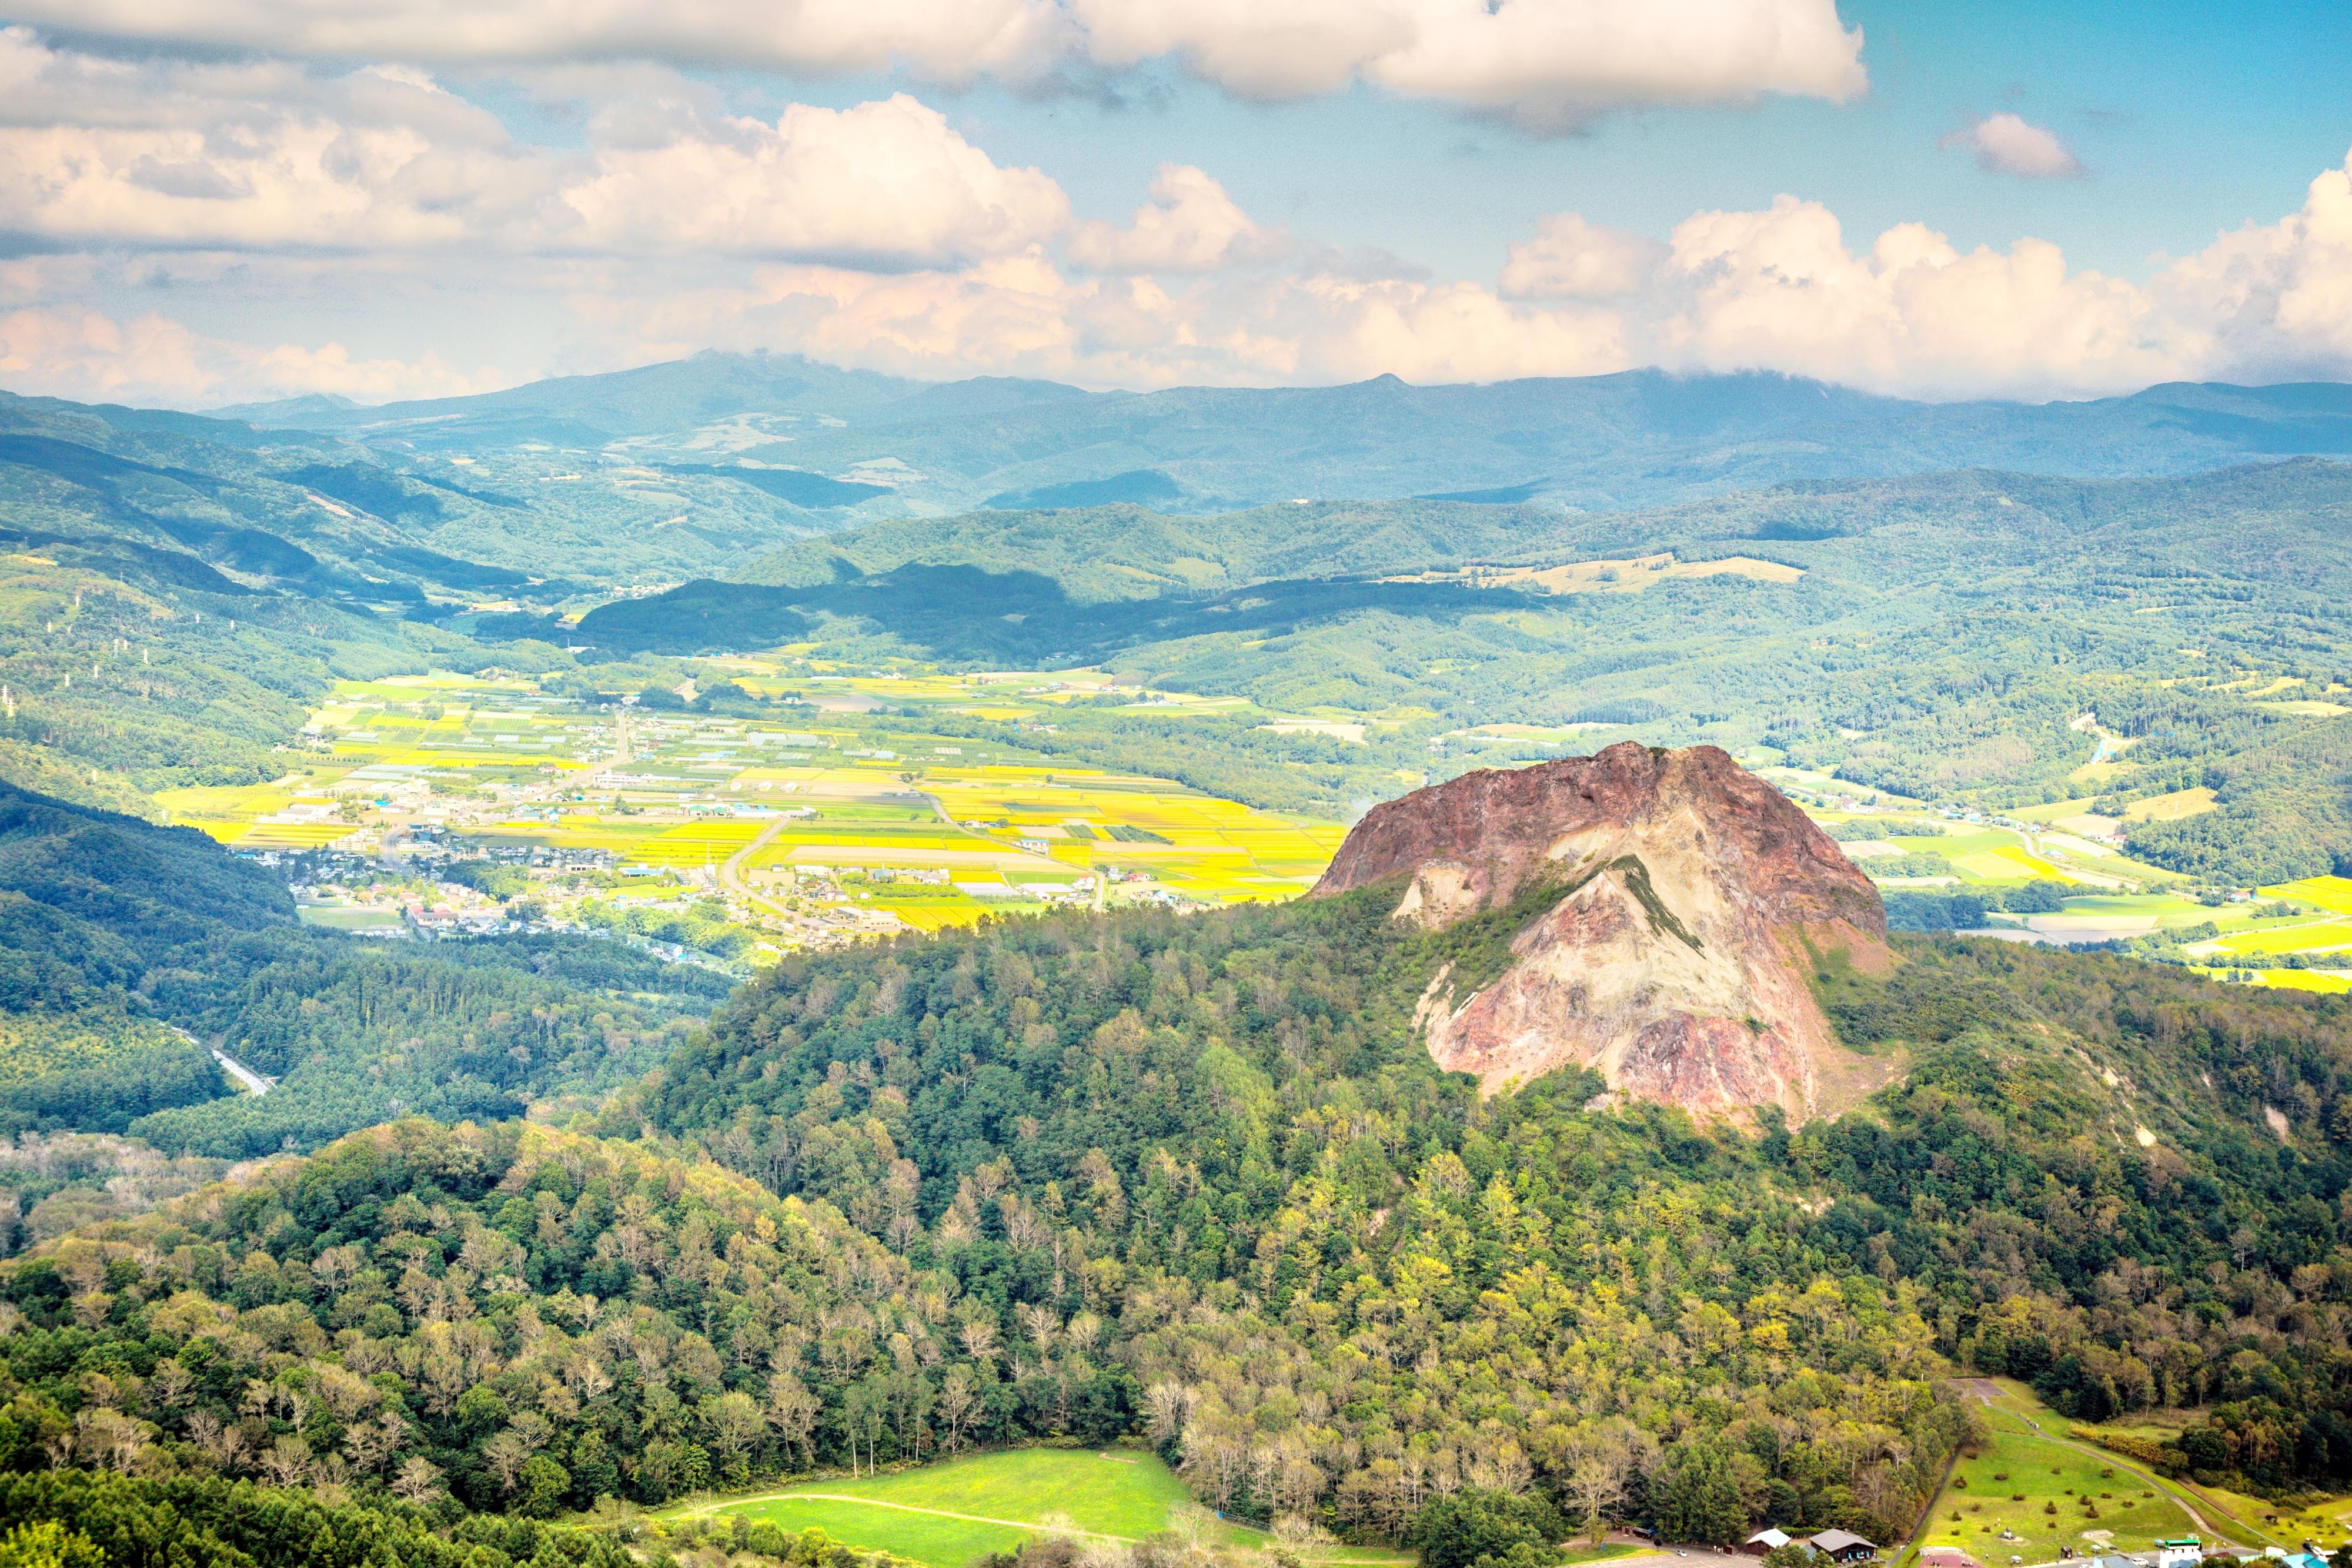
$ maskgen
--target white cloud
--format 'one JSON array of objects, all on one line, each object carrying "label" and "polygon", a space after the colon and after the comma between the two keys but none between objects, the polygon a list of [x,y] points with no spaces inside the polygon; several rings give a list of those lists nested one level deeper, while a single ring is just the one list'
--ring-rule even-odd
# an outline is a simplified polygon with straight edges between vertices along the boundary
[{"label": "white cloud", "polygon": [[1824,205],[1784,195],[1762,210],[1699,212],[1677,225],[1664,245],[1557,214],[1510,252],[1498,287],[1351,275],[1308,252],[1286,269],[1124,277],[1066,274],[1042,248],[966,269],[883,277],[821,267],[767,267],[751,282],[643,296],[604,290],[574,300],[625,361],[657,358],[715,343],[765,346],[914,376],[1033,374],[1099,386],[1316,383],[1392,373],[1428,382],[1591,374],[1652,363],[1683,371],[1775,370],[1905,396],[2042,398],[2118,393],[2164,380],[2352,376],[2352,159],[2314,182],[2303,209],[2276,224],[2231,233],[2143,284],[2069,267],[2058,246],[2032,238],[1963,251],[1923,224],[1900,224],[1856,246]]},{"label": "white cloud", "polygon": [[986,77],[1034,90],[1076,76],[1173,57],[1194,74],[1242,97],[1274,100],[1339,90],[1358,81],[1505,118],[1538,131],[1569,131],[1610,110],[1636,104],[1745,103],[1769,92],[1846,101],[1865,89],[1861,32],[1840,22],[1833,0],[658,0],[572,5],[562,0],[387,0],[369,5],[320,5],[306,0],[16,0],[14,17],[42,26],[163,46],[337,59],[390,59],[444,65],[659,60],[674,64],[825,75],[868,74],[903,66],[925,79],[960,84]]},{"label": "white cloud", "polygon": [[17,0],[8,8],[15,20],[67,32],[165,45],[332,60],[395,60],[438,65],[650,59],[683,66],[770,69],[827,76],[876,73],[903,64],[931,80],[962,83],[985,76],[1019,83],[1038,83],[1069,54],[1073,41],[1068,18],[1054,0],[390,0],[366,5],[314,4],[311,0]]},{"label": "white cloud", "polygon": [[0,315],[0,381],[19,393],[147,405],[206,406],[317,392],[339,393],[362,402],[465,394],[509,383],[494,368],[464,374],[430,352],[414,361],[354,360],[341,344],[257,346],[207,338],[156,313],[121,321],[92,308],[30,308]]},{"label": "white cloud", "polygon": [[1819,204],[1783,195],[1766,212],[1699,213],[1673,234],[1666,287],[1654,300],[1654,351],[1663,362],[1706,370],[1771,369],[1886,392],[1936,397],[2061,395],[2072,392],[2124,390],[2180,373],[2181,358],[2135,286],[2092,272],[2070,273],[2057,246],[2024,238],[2004,254],[1985,246],[1961,254],[1941,235],[1916,223],[1889,228],[1864,255],[1847,250],[1837,218]]},{"label": "white cloud", "polygon": [[1988,171],[2034,179],[2064,179],[2079,177],[2084,172],[2081,164],[2053,131],[2028,121],[2011,111],[1991,114],[1966,129],[1944,136],[1938,145],[1972,150],[1980,166]]},{"label": "white cloud", "polygon": [[960,265],[970,259],[1017,251],[1061,230],[1068,221],[1068,201],[1057,183],[1035,169],[1003,169],[953,131],[937,111],[903,94],[839,111],[795,104],[773,125],[742,118],[649,147],[608,147],[596,153],[594,172],[564,189],[562,201],[580,220],[578,242],[600,252],[664,250],[833,260],[886,269]]},{"label": "white cloud", "polygon": [[1503,297],[1520,299],[1556,298],[1605,299],[1636,294],[1650,283],[1666,255],[1666,247],[1644,235],[1590,224],[1578,214],[1565,212],[1540,219],[1535,238],[1512,243],[1497,285]]},{"label": "white cloud", "polygon": [[2352,152],[2344,162],[2312,180],[2303,207],[2273,225],[2248,225],[2221,235],[2205,250],[2172,264],[2158,275],[2150,290],[2182,336],[2194,343],[2199,364],[2220,368],[2209,372],[2269,380],[2352,379]]},{"label": "white cloud", "polygon": [[1082,268],[1101,273],[1200,273],[1270,259],[1286,246],[1286,237],[1261,229],[1212,176],[1196,167],[1163,162],[1150,187],[1150,201],[1136,210],[1127,229],[1094,221],[1077,225],[1066,243],[1067,253]]},{"label": "white cloud", "polygon": [[[76,394],[196,404],[319,389],[370,398],[492,385],[495,372],[452,369],[480,356],[589,371],[708,347],[769,347],[924,376],[1017,372],[1100,385],[1328,382],[1390,371],[1428,382],[1587,374],[1639,365],[1786,371],[1909,396],[2046,396],[2111,392],[2160,380],[2352,376],[2352,160],[2318,178],[2296,214],[2231,233],[2139,283],[2070,267],[2058,247],[2033,238],[1964,251],[1916,223],[1849,242],[1833,213],[1789,195],[1760,210],[1696,213],[1663,241],[1554,214],[1509,248],[1495,284],[1433,279],[1379,255],[1349,258],[1254,220],[1207,170],[1164,164],[1129,222],[1072,224],[1064,191],[1045,171],[1003,165],[914,98],[730,119],[711,89],[646,63],[561,66],[537,73],[551,94],[592,78],[612,89],[573,147],[531,145],[415,67],[310,68],[268,60],[100,57],[60,48],[19,27],[0,30],[0,228],[34,243],[0,266],[0,383]],[[1375,77],[1411,54],[1440,0],[1370,0],[1264,11],[1298,33],[1284,47],[1252,12],[1147,12],[1137,0],[1066,0],[1087,28],[1150,20],[1144,57],[1213,37],[1240,52],[1195,64],[1271,90],[1311,90],[1314,67]],[[230,342],[173,319],[296,321],[310,347]],[[336,340],[418,342],[398,360],[355,360]],[[1535,24],[1477,0],[1464,29]]]},{"label": "white cloud", "polygon": [[412,73],[374,68],[325,78],[283,64],[236,65],[114,60],[49,47],[22,27],[0,28],[0,226],[53,242],[197,248],[308,248],[345,251],[488,243],[533,220],[561,161],[514,142],[499,121]]},{"label": "white cloud", "polygon": [[1465,104],[1538,131],[1570,131],[1606,110],[1634,104],[1747,103],[1769,92],[1846,102],[1865,89],[1861,31],[1843,27],[1832,0],[1415,0],[1412,42],[1372,59],[1365,74],[1399,93]]},{"label": "white cloud", "polygon": [[18,26],[0,32],[0,226],[58,244],[194,249],[724,255],[845,260],[880,267],[941,267],[1022,249],[1067,225],[1067,197],[1038,170],[1000,168],[929,108],[904,95],[841,110],[793,105],[775,122],[705,115],[690,91],[638,93],[591,124],[587,149],[565,152],[516,142],[499,121],[412,69],[382,67],[320,78],[280,65],[240,67],[113,61],[51,48]]}]

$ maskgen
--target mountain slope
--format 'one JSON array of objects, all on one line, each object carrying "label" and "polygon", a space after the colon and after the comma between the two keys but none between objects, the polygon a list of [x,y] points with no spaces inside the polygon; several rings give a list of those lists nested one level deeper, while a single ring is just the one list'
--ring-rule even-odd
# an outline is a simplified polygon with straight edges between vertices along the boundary
[{"label": "mountain slope", "polygon": [[2199,1451],[2247,1485],[2337,1486],[2352,1477],[2345,1430],[2339,1203],[2352,1176],[2352,1009],[2340,999],[2231,990],[2116,958],[1903,938],[1886,972],[1837,967],[1813,984],[1843,1040],[1908,1068],[1865,1104],[1793,1130],[1769,1107],[1747,1134],[1644,1102],[1595,1107],[1598,1077],[1570,1067],[1491,1098],[1431,1061],[1412,1018],[1433,977],[1506,954],[1525,912],[1485,909],[1433,931],[1393,917],[1398,889],[1386,882],[1318,899],[1201,915],[1075,914],[779,964],[598,1118],[605,1142],[532,1125],[383,1127],[155,1213],[98,1224],[0,1270],[0,1299],[20,1316],[0,1350],[16,1388],[0,1466],[31,1469],[66,1429],[203,1475],[337,1476],[364,1501],[413,1471],[478,1509],[527,1512],[795,1473],[814,1464],[919,1458],[972,1441],[1145,1434],[1178,1460],[1203,1501],[1247,1518],[1306,1511],[1362,1535],[1402,1534],[1427,1498],[1464,1488],[1530,1489],[1577,1517],[1643,1522],[1678,1539],[1734,1540],[1760,1521],[1900,1538],[1969,1427],[1943,1379],[1954,1365],[2021,1375],[2072,1416],[2180,1408]]},{"label": "mountain slope", "polygon": [[[1353,814],[1415,776],[1448,777],[1461,733],[1483,726],[1618,726],[1644,742],[1776,747],[1795,762],[1916,798],[2008,807],[2064,798],[2099,744],[2077,721],[2095,711],[2134,745],[2107,759],[2119,800],[2194,787],[2249,747],[2284,747],[2234,781],[2220,846],[2190,843],[2214,829],[2144,835],[2168,862],[2249,883],[2324,873],[2352,851],[2332,773],[2305,764],[2352,680],[2352,559],[2344,549],[2352,465],[2306,457],[2172,478],[2088,481],[1979,472],[1781,486],[1652,512],[1559,516],[1538,507],[1411,502],[1274,507],[1195,517],[1117,507],[882,522],[786,549],[747,569],[751,582],[707,581],[597,609],[563,633],[611,652],[747,650],[812,638],[1004,669],[1091,662],[1163,689],[1244,697],[1266,712],[1375,717],[1360,744],[1270,735],[1261,716],[1167,717],[1071,706],[1057,734],[1026,741],[1092,759],[1121,735],[1143,736],[1201,779],[1271,808]],[[559,635],[548,621],[521,618],[483,634]],[[2260,836],[2244,824],[2299,820],[2315,831]],[[2300,818],[2292,798],[2316,789],[2330,805]]]}]

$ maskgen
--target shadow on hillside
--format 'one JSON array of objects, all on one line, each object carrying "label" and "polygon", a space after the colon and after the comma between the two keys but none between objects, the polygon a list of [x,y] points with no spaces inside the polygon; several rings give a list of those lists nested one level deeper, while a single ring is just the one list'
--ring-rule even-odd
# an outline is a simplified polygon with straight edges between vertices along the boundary
[{"label": "shadow on hillside", "polygon": [[1450,584],[1325,579],[1267,582],[1214,596],[1085,602],[1072,601],[1054,579],[1026,571],[993,573],[969,566],[908,565],[886,573],[808,586],[782,587],[697,580],[661,595],[602,606],[569,630],[538,617],[509,616],[485,622],[476,634],[490,638],[541,637],[586,643],[609,653],[695,653],[763,648],[804,637],[820,617],[855,619],[940,656],[1015,664],[1087,662],[1131,646],[1225,632],[1266,638],[1369,610],[1440,621],[1524,605],[1524,594]]}]

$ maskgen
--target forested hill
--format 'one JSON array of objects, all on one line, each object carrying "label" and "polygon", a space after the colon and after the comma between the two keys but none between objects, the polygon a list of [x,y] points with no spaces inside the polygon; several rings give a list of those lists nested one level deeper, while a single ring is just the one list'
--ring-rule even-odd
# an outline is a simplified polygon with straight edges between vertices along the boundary
[{"label": "forested hill", "polygon": [[1422,936],[1388,919],[1392,888],[1206,916],[1066,916],[780,966],[603,1119],[626,1144],[524,1124],[386,1126],[159,1213],[88,1228],[0,1271],[9,1405],[0,1464],[36,1469],[56,1433],[195,1476],[339,1477],[361,1502],[452,1494],[469,1508],[536,1513],[1017,1438],[1148,1434],[1213,1506],[1248,1517],[1307,1510],[1359,1534],[1395,1536],[1427,1500],[1465,1487],[1535,1490],[1571,1517],[1649,1521],[1675,1539],[1733,1540],[1759,1520],[1900,1539],[1969,1420],[1941,1381],[1955,1366],[2021,1375],[2078,1416],[2197,1406],[2197,1467],[2271,1490],[2352,1479],[2338,1208],[2352,1166],[2352,1014],[2340,1000],[2221,989],[2112,958],[1913,941],[1891,979],[1823,975],[1822,996],[1851,1041],[1907,1063],[1904,1084],[1832,1124],[1705,1129],[1658,1107],[1593,1108],[1594,1080],[1561,1074],[1490,1101],[1433,1068],[1406,1022],[1435,966],[1490,963],[1507,915]]},{"label": "forested hill", "polygon": [[1817,976],[1823,1002],[1849,1044],[1902,1059],[1902,1083],[1834,1123],[1707,1133],[1654,1107],[1600,1108],[1597,1080],[1562,1072],[1492,1100],[1434,1069],[1409,1020],[1442,964],[1478,984],[1519,918],[1504,911],[1425,936],[1390,919],[1393,887],[1345,897],[1195,918],[1057,919],[875,954],[782,966],[744,992],[614,1121],[640,1118],[783,1191],[824,1199],[910,1260],[946,1256],[967,1282],[1000,1267],[1007,1297],[1139,1333],[1127,1357],[1154,1420],[1218,1500],[1279,1510],[1312,1491],[1349,1521],[1391,1528],[1431,1465],[1515,1455],[1560,1490],[1591,1456],[1628,1454],[1643,1483],[1610,1503],[1679,1534],[1722,1540],[1754,1520],[1845,1524],[1878,1540],[1900,1535],[1963,1424],[1931,1383],[1946,1362],[2029,1377],[2063,1409],[2095,1418],[2130,1409],[2213,1405],[2235,1463],[2276,1485],[2297,1465],[2352,1476],[2335,1282],[2352,1261],[2336,1228],[2352,1154],[2352,1007],[2340,998],[2235,993],[2125,961],[1979,944],[1905,942],[1891,977]]},{"label": "forested hill", "polygon": [[1202,594],[1306,578],[1366,578],[1475,564],[1502,569],[1678,551],[1698,559],[1746,549],[1801,567],[1853,567],[1868,560],[1894,582],[1965,590],[1970,571],[2035,567],[2089,555],[2111,558],[2118,574],[2158,565],[2245,581],[2263,575],[2330,594],[2345,588],[2340,534],[2352,500],[2352,464],[2315,459],[2252,464],[2190,476],[2083,480],[1979,469],[1870,480],[1801,480],[1653,510],[1572,513],[1538,505],[1475,505],[1457,501],[1291,502],[1229,514],[1180,517],[1133,505],[882,521],[786,546],[734,574],[740,581],[793,587],[882,575],[908,566],[951,567],[1047,577],[1074,602]]},{"label": "forested hill", "polygon": [[[727,990],[721,977],[612,944],[542,936],[453,946],[385,945],[295,924],[292,902],[277,875],[190,829],[166,827],[0,787],[0,1134],[61,1129],[135,1134],[166,1151],[238,1159],[320,1143],[414,1110],[457,1119],[520,1116],[528,1099],[609,1089],[643,1071]],[[216,1045],[280,1084],[265,1096],[232,1093],[210,1051]]]}]

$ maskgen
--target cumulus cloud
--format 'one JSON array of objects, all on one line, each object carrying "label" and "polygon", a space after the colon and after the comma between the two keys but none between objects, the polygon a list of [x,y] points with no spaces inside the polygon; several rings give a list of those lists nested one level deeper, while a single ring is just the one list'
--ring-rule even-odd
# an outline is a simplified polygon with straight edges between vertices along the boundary
[{"label": "cumulus cloud", "polygon": [[[655,64],[578,64],[541,71],[547,91],[625,78],[569,146],[530,144],[418,68],[73,52],[18,27],[0,30],[0,228],[18,242],[0,267],[0,382],[72,395],[197,404],[321,389],[365,399],[488,387],[496,373],[451,368],[478,351],[461,322],[498,321],[515,358],[593,370],[712,347],[770,347],[911,375],[1030,374],[1104,386],[1329,382],[1391,372],[1434,382],[1594,373],[1635,366],[1793,371],[1902,395],[2042,397],[2119,392],[2160,380],[2352,376],[2352,161],[2315,179],[2298,212],[2228,234],[2139,282],[2072,267],[2056,246],[2032,237],[1964,251],[1922,224],[1850,239],[1827,207],[1787,195],[1760,209],[1699,212],[1659,240],[1556,213],[1508,248],[1494,283],[1433,278],[1390,256],[1339,254],[1255,220],[1208,170],[1164,164],[1128,222],[1076,223],[1050,173],[1003,164],[908,95],[840,109],[791,106],[772,120],[722,113],[718,94]],[[1318,68],[1374,78],[1413,54],[1440,0],[1304,1],[1285,12],[1119,9],[1113,0],[1060,0],[1097,47],[1122,23],[1137,58],[1172,54],[1265,92],[1313,90]],[[246,319],[265,301],[322,323],[313,341],[394,323],[420,340],[413,361],[361,360],[334,346],[237,344],[174,321]],[[1536,22],[1476,0],[1463,36]],[[1589,72],[1634,46],[1593,47]],[[1594,0],[1576,25],[1614,13]]]},{"label": "cumulus cloud", "polygon": [[839,260],[882,267],[947,267],[1024,248],[1067,225],[1067,199],[1040,171],[1000,167],[929,108],[904,95],[841,110],[794,104],[774,122],[704,114],[687,93],[638,95],[593,122],[585,150],[560,152],[517,142],[499,121],[411,68],[373,68],[320,78],[288,67],[124,62],[54,49],[18,26],[0,33],[0,228],[62,244],[355,253],[444,248],[545,254],[708,254]]},{"label": "cumulus cloud", "polygon": [[773,5],[746,5],[738,0],[625,0],[583,5],[557,0],[390,0],[365,5],[317,5],[308,0],[17,0],[9,12],[17,20],[66,32],[202,50],[233,49],[326,60],[394,60],[438,65],[651,59],[681,66],[773,69],[812,75],[870,74],[903,65],[933,80],[961,83],[984,76],[1026,84],[1042,81],[1069,55],[1074,40],[1068,16],[1052,0],[782,0]]},{"label": "cumulus cloud", "polygon": [[1047,377],[1093,385],[1150,388],[1203,383],[1272,385],[1360,380],[1387,371],[1428,382],[1606,372],[1628,365],[1614,318],[1603,311],[1517,306],[1476,285],[1359,280],[1321,274],[1253,273],[1178,278],[1070,276],[1041,250],[958,272],[888,276],[815,266],[769,267],[749,284],[638,298],[603,292],[577,302],[637,358],[666,358],[711,341],[791,350],[844,364],[919,377],[989,374]]},{"label": "cumulus cloud", "polygon": [[2083,166],[2053,131],[2032,124],[2013,112],[2000,112],[1986,117],[1973,125],[1943,137],[1938,145],[1971,150],[1980,166],[1988,171],[2034,179],[2068,179],[2081,177]]},{"label": "cumulus cloud", "polygon": [[593,172],[564,189],[562,201],[580,220],[577,241],[598,250],[680,250],[842,261],[880,268],[950,266],[1024,248],[1066,225],[1069,204],[1058,183],[1034,168],[1003,169],[951,129],[939,112],[903,94],[841,111],[793,105],[772,126],[757,120],[731,119],[707,131],[677,135],[657,145],[602,149]]},{"label": "cumulus cloud", "polygon": [[0,29],[0,226],[46,240],[174,246],[377,248],[466,242],[507,228],[541,199],[555,165],[547,155],[517,146],[497,120],[408,71],[372,68],[324,79],[282,63],[243,65],[117,60],[51,48],[21,26]]},{"label": "cumulus cloud", "polygon": [[2352,379],[2352,152],[2342,163],[2312,180],[2302,208],[2272,225],[2252,225],[2219,236],[2207,249],[2169,265],[2156,279],[2150,292],[2184,338],[2193,344],[2197,362],[2221,374],[2262,380]]},{"label": "cumulus cloud", "polygon": [[28,308],[0,314],[0,380],[19,393],[148,405],[209,406],[317,392],[337,393],[362,402],[457,395],[509,384],[494,368],[464,374],[430,352],[413,361],[354,359],[341,344],[257,346],[209,338],[154,312],[121,321],[92,308]]},{"label": "cumulus cloud", "polygon": [[1512,243],[1497,285],[1503,296],[1521,299],[1553,298],[1606,299],[1637,293],[1652,281],[1667,248],[1645,235],[1589,224],[1580,214],[1563,213],[1540,219],[1534,238]]},{"label": "cumulus cloud", "polygon": [[1672,237],[1666,289],[1656,301],[1655,348],[1661,361],[1709,370],[1772,369],[1883,391],[1937,396],[2053,396],[2082,390],[2119,391],[2179,373],[2179,348],[2158,328],[2142,290],[2094,272],[2070,272],[2058,246],[2023,238],[2003,253],[1986,246],[1961,254],[1942,235],[1915,223],[1889,228],[1864,253],[1848,250],[1838,220],[1821,204],[1782,195],[1767,211],[1699,213],[1678,225]]},{"label": "cumulus cloud", "polygon": [[1335,91],[1359,81],[1507,119],[1540,132],[1570,130],[1612,109],[1635,104],[1742,103],[1773,92],[1844,102],[1864,89],[1861,32],[1843,26],[1832,0],[796,0],[754,7],[730,0],[625,0],[590,5],[543,0],[391,0],[365,6],[319,5],[304,0],[16,0],[12,15],[39,26],[169,47],[242,49],[309,57],[465,64],[658,59],[675,64],[844,76],[904,67],[926,79],[961,84],[986,76],[1027,89],[1168,57],[1237,96],[1270,100]]},{"label": "cumulus cloud", "polygon": [[1087,270],[1104,273],[1199,273],[1268,260],[1286,247],[1286,236],[1261,229],[1211,175],[1196,167],[1163,162],[1150,187],[1150,200],[1136,211],[1127,229],[1094,221],[1078,225],[1066,245],[1072,260]]}]

